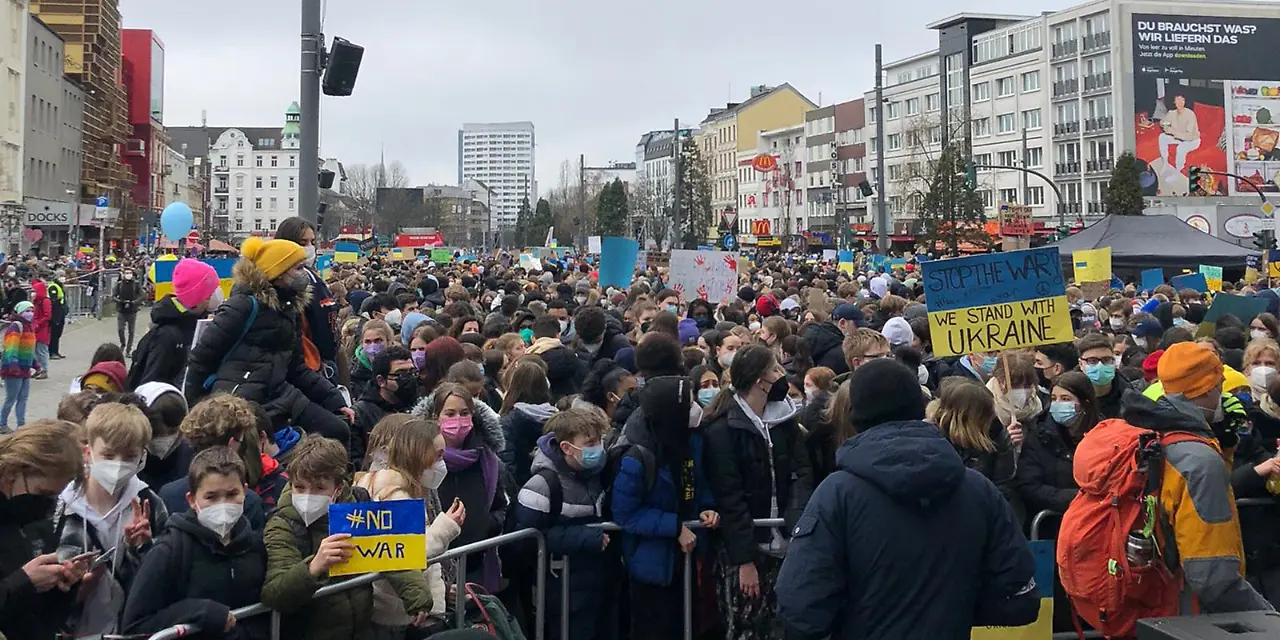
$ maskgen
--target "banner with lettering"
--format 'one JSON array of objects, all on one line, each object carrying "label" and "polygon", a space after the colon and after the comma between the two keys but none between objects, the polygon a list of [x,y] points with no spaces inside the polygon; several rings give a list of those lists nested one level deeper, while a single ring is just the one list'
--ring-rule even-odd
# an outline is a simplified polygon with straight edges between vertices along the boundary
[{"label": "banner with lettering", "polygon": [[392,501],[331,504],[329,508],[329,535],[349,534],[356,550],[348,561],[329,570],[329,575],[333,576],[417,569],[425,569],[427,565],[425,504],[423,500],[396,500]]},{"label": "banner with lettering", "polygon": [[1059,252],[1055,246],[1042,248],[929,261],[921,265],[934,353],[937,357],[956,356],[979,352],[989,352],[1071,341],[1073,337]]}]

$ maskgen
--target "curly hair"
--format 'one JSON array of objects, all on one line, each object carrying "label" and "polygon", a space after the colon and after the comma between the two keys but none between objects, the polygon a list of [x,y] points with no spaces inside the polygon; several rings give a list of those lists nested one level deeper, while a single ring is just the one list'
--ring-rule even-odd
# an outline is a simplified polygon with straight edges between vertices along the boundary
[{"label": "curly hair", "polygon": [[230,440],[244,440],[247,432],[253,430],[256,434],[257,420],[252,406],[247,400],[225,393],[218,393],[208,397],[194,406],[181,423],[179,430],[196,452],[214,446],[226,446]]}]

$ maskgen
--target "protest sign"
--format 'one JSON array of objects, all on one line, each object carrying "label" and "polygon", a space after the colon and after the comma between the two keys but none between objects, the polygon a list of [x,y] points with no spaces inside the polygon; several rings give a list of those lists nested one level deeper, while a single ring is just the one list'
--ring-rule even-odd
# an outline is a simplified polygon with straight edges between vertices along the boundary
[{"label": "protest sign", "polygon": [[315,264],[315,268],[319,275],[323,279],[328,279],[332,274],[334,259],[334,255],[330,253],[317,256]]},{"label": "protest sign", "polygon": [[542,269],[541,261],[530,254],[524,253],[526,254],[520,254],[519,259],[518,266],[528,271],[541,271]]},{"label": "protest sign", "polygon": [[837,260],[838,256],[837,250],[831,249],[824,249],[822,255],[822,260],[828,262]]},{"label": "protest sign", "polygon": [[970,640],[1046,640],[1053,635],[1053,619],[1054,601],[1053,594],[1054,574],[1056,569],[1055,556],[1055,542],[1051,540],[1038,540],[1027,543],[1034,559],[1036,592],[1040,602],[1039,612],[1035,621],[1029,625],[1017,627],[972,627]]},{"label": "protest sign", "polygon": [[1222,291],[1223,270],[1221,266],[1199,265],[1199,272],[1205,276],[1207,286],[1209,291]]},{"label": "protest sign", "polygon": [[838,253],[838,269],[842,272],[851,275],[854,273],[854,251],[843,250]]},{"label": "protest sign", "polygon": [[601,236],[588,236],[588,253],[599,255],[602,251],[602,240]]},{"label": "protest sign", "polygon": [[430,255],[430,260],[437,264],[445,264],[453,261],[453,250],[446,248],[432,248]]},{"label": "protest sign", "polygon": [[1212,305],[1205,315],[1203,322],[1208,323],[1215,323],[1221,316],[1230,315],[1237,317],[1246,327],[1258,315],[1267,310],[1267,298],[1236,295],[1224,293],[1213,297]]},{"label": "protest sign", "polygon": [[622,288],[630,287],[635,270],[639,245],[637,241],[628,238],[614,237],[605,237],[600,241],[599,282],[600,287],[616,286]]},{"label": "protest sign", "polygon": [[921,266],[935,357],[953,356],[1072,341],[1073,335],[1058,249],[1054,247],[1042,248],[930,261]]},{"label": "protest sign", "polygon": [[737,252],[684,250],[673,250],[670,255],[669,270],[669,285],[680,294],[684,301],[700,298],[715,303],[736,294],[737,289],[739,260]]},{"label": "protest sign", "polygon": [[1151,291],[1164,283],[1164,277],[1163,270],[1159,268],[1143,270],[1141,276],[1141,289],[1145,291]]},{"label": "protest sign", "polygon": [[1182,274],[1171,279],[1170,284],[1177,291],[1181,291],[1185,289],[1192,289],[1204,294],[1208,289],[1208,285],[1204,274],[1200,273],[1192,273],[1190,274]]},{"label": "protest sign", "polygon": [[392,501],[329,504],[329,535],[350,534],[355,549],[349,561],[329,569],[330,576],[406,570],[421,570],[427,567],[425,505],[423,500],[396,500]]},{"label": "protest sign", "polygon": [[[175,268],[179,262],[176,258],[172,260],[157,260],[151,267],[151,278],[154,283],[154,300],[158,301],[168,294],[174,293],[173,276]],[[233,270],[238,258],[204,258],[199,261],[213,267],[219,279],[221,289],[224,298],[230,297],[234,281]]]},{"label": "protest sign", "polygon": [[362,245],[354,242],[337,242],[334,246],[334,261],[337,263],[356,263],[359,259],[363,252]]},{"label": "protest sign", "polygon": [[1107,281],[1111,280],[1111,247],[1104,247],[1099,249],[1075,251],[1072,256],[1072,260],[1074,267],[1074,281],[1078,283]]}]

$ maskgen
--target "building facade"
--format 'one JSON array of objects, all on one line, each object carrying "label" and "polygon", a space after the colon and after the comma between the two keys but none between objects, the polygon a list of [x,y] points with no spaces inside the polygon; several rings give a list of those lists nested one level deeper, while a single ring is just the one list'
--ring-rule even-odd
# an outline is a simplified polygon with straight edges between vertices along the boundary
[{"label": "building facade", "polygon": [[37,17],[23,15],[29,21],[26,84],[29,96],[26,102],[24,152],[26,169],[23,175],[25,215],[24,227],[40,230],[39,238],[34,242],[24,237],[23,249],[34,248],[42,253],[55,255],[74,250],[80,237],[93,236],[97,231],[87,224],[83,231],[79,228],[80,205],[79,201],[82,154],[82,123],[84,111],[84,94],[80,87],[63,73],[63,40]]},{"label": "building facade", "polygon": [[866,181],[865,107],[863,98],[828,106],[808,112],[805,120],[806,170],[806,206],[811,243],[816,235],[823,246],[837,244],[841,233],[841,219],[848,225],[864,224],[867,213],[867,200],[862,186]]},{"label": "building facade", "polygon": [[[128,124],[130,131],[122,152],[123,158],[133,175],[131,193],[132,203],[140,209],[141,237],[148,237],[158,223],[158,215],[167,202],[166,183],[172,182],[169,154],[169,141],[163,125],[164,103],[164,44],[153,31],[144,29],[123,29],[121,33],[122,75],[124,82]],[[197,215],[196,223],[202,219]]]},{"label": "building facade", "polygon": [[[635,238],[642,239],[642,244],[647,247],[656,244],[656,236],[668,237],[673,219],[672,211],[676,178],[676,130],[654,130],[642,135],[636,149],[636,174],[635,183],[630,190],[629,213],[631,217],[630,227]],[[696,129],[680,128],[681,144],[691,144]],[[655,227],[660,227],[665,231],[655,234]]]},{"label": "building facade", "polygon": [[736,174],[738,197],[737,202],[739,238],[742,244],[747,246],[796,248],[801,251],[807,243],[801,239],[808,229],[805,192],[805,160],[807,153],[804,133],[805,125],[801,123],[772,130],[758,132],[756,149],[738,152]]},{"label": "building facade", "polygon": [[487,230],[491,234],[501,233],[503,239],[513,238],[521,201],[528,195],[531,204],[536,202],[538,192],[535,171],[535,135],[533,123],[525,121],[500,123],[464,123],[458,134],[458,183],[462,184],[467,180],[478,180],[493,189],[491,217]]},{"label": "building facade", "polygon": [[0,119],[0,231],[4,237],[4,250],[9,253],[16,249],[21,238],[20,231],[23,220],[23,199],[25,159],[23,148],[25,121],[25,109],[28,93],[25,80],[28,68],[27,39],[28,23],[25,0],[4,0],[0,5],[0,28],[12,37],[0,38],[0,68],[4,73],[4,78],[0,80],[0,105],[7,107],[5,116]]},{"label": "building facade", "polygon": [[439,230],[444,236],[445,245],[460,247],[474,247],[483,246],[489,211],[488,201],[491,197],[491,189],[478,180],[465,180],[461,186],[441,185],[430,185],[423,187],[423,201],[440,212],[440,225]]}]

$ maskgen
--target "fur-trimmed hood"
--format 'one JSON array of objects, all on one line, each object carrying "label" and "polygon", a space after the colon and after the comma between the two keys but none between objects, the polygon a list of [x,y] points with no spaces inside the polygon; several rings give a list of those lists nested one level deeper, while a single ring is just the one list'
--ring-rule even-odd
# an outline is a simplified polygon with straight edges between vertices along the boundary
[{"label": "fur-trimmed hood", "polygon": [[[506,441],[499,416],[492,408],[477,399],[474,403],[474,410],[472,417],[473,431],[478,432],[486,446],[496,454],[501,452],[505,449]],[[419,400],[410,413],[419,418],[431,419],[431,396],[429,395]]]},{"label": "fur-trimmed hood", "polygon": [[[281,310],[284,304],[277,289],[271,282],[266,273],[251,260],[247,258],[241,258],[234,267],[233,272],[234,282],[232,295],[241,294],[249,295],[257,298],[260,304],[277,311]],[[312,288],[309,284],[306,289],[295,297],[294,302],[296,307],[300,309],[305,308],[310,304]]]}]

